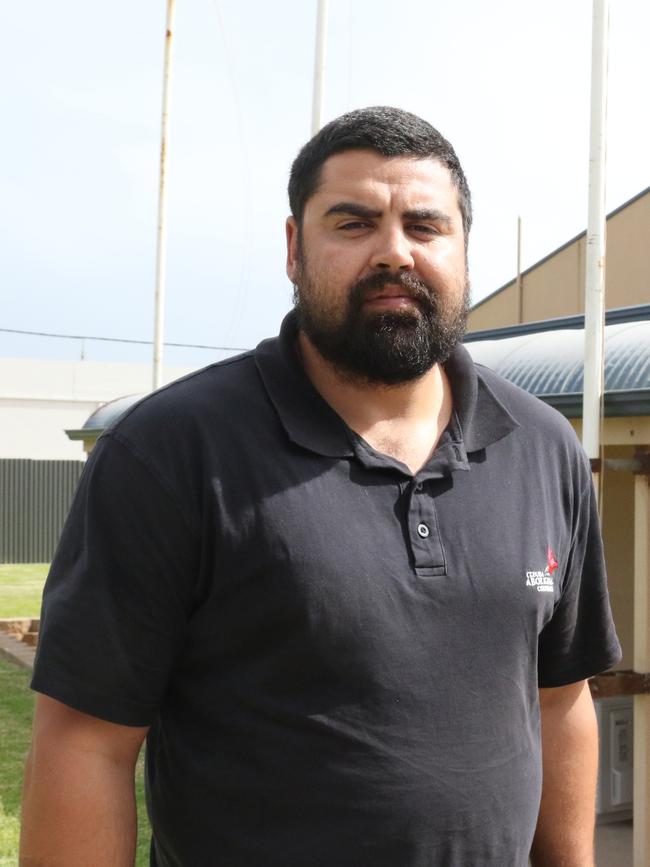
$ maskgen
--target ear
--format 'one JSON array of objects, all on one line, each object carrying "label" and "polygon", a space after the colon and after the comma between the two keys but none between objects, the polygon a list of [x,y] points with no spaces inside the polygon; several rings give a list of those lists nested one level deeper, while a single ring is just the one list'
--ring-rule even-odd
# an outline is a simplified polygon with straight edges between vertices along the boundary
[{"label": "ear", "polygon": [[286,233],[287,250],[286,271],[288,277],[291,282],[295,284],[298,270],[298,226],[294,217],[291,216],[287,218],[285,227]]}]

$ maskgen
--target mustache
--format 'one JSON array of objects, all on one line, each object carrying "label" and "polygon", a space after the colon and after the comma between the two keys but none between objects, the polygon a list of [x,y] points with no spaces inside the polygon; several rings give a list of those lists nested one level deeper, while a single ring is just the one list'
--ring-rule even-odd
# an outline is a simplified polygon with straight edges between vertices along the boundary
[{"label": "mustache", "polygon": [[430,286],[411,273],[401,272],[382,272],[367,275],[351,287],[349,301],[352,307],[360,309],[368,292],[376,292],[388,286],[401,288],[427,311],[434,312],[437,308],[435,290]]}]

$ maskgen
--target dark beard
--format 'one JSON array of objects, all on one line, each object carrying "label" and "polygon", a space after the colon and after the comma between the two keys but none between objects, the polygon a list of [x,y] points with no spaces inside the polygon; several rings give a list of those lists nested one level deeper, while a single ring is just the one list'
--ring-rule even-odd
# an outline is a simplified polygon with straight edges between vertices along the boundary
[{"label": "dark beard", "polygon": [[[454,307],[447,298],[441,299],[431,288],[410,274],[377,272],[361,280],[350,289],[347,313],[342,322],[329,322],[309,300],[314,296],[302,267],[298,283],[295,288],[294,301],[299,326],[324,359],[331,363],[343,375],[373,383],[396,385],[421,377],[436,364],[445,362],[464,334],[469,306],[469,288],[467,284],[462,300],[454,299]],[[389,285],[403,287],[417,303],[418,309],[391,310],[373,314],[363,310],[366,294]]]}]

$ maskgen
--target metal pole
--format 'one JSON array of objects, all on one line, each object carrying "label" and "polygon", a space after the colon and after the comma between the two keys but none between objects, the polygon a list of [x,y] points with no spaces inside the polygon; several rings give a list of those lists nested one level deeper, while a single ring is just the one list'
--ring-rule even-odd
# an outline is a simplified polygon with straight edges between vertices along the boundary
[{"label": "metal pole", "polygon": [[312,135],[316,134],[322,126],[323,110],[324,80],[327,27],[327,0],[317,0],[317,12],[316,35],[312,107]]},{"label": "metal pole", "polygon": [[523,289],[521,269],[522,225],[521,216],[518,216],[517,221],[517,284],[518,312],[518,322],[523,324]]},{"label": "metal pole", "polygon": [[605,257],[606,229],[605,196],[606,136],[608,30],[608,0],[593,0],[591,107],[589,178],[589,208],[586,244],[585,323],[585,338],[582,443],[592,463],[595,487],[598,493],[598,462],[600,451],[601,410],[603,394],[604,343]]},{"label": "metal pole", "polygon": [[172,53],[172,44],[175,8],[175,0],[168,0],[165,42],[163,86],[159,190],[156,272],[154,315],[153,385],[154,390],[160,387],[162,383],[163,344],[166,264],[166,182],[168,147],[168,131]]}]

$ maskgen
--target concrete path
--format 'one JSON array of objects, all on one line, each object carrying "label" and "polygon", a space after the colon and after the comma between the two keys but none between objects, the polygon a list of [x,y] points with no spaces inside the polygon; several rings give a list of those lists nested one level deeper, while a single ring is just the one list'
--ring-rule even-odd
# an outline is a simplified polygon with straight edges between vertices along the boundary
[{"label": "concrete path", "polygon": [[35,653],[35,648],[28,645],[7,633],[0,631],[0,656],[8,661],[25,668],[33,668]]},{"label": "concrete path", "polygon": [[596,859],[597,867],[633,867],[633,857],[632,820],[597,826],[596,834]]}]

